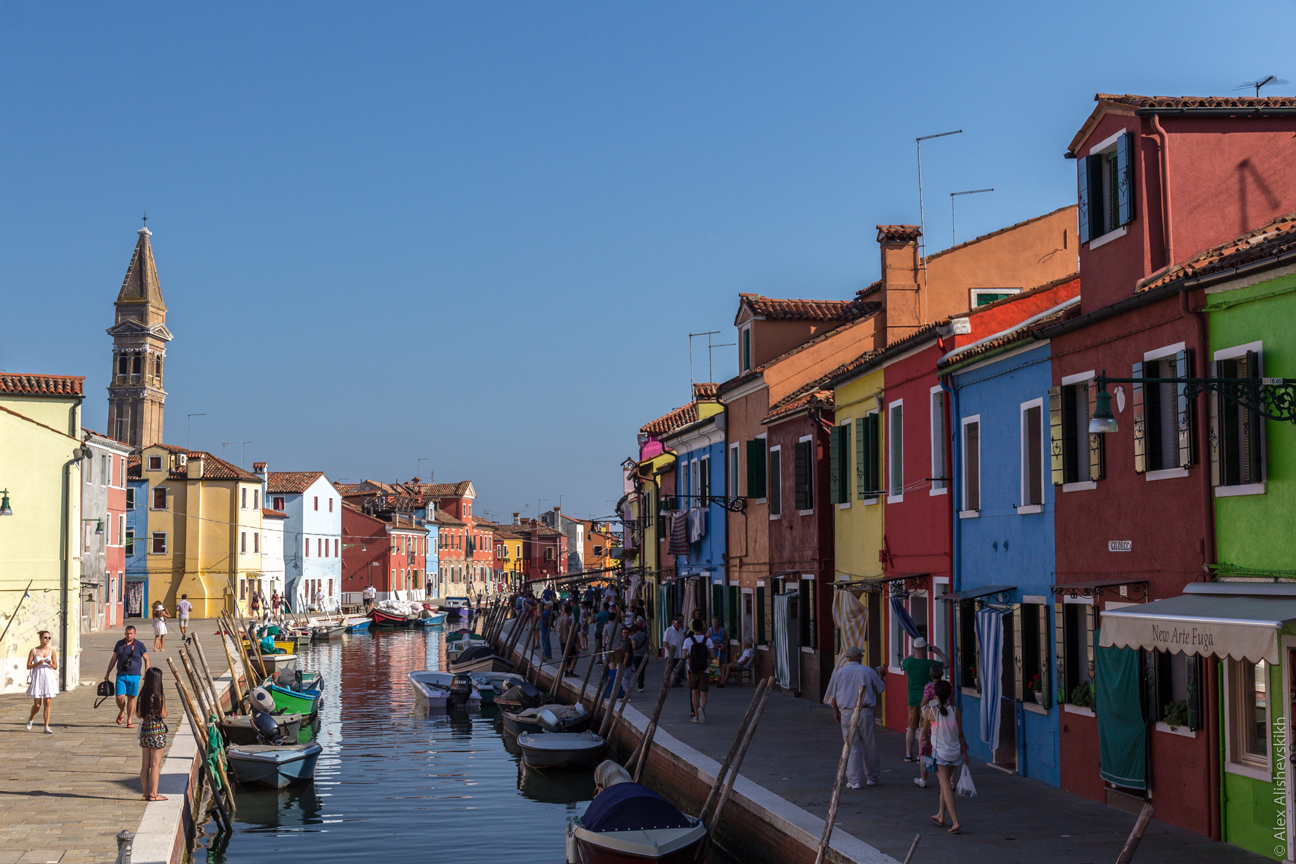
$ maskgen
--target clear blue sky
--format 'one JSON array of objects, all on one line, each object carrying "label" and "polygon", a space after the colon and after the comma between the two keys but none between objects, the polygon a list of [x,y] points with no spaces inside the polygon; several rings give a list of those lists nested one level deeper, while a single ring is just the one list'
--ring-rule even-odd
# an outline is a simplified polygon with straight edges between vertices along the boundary
[{"label": "clear blue sky", "polygon": [[[918,221],[913,137],[961,128],[965,134],[929,144],[924,153],[929,252],[949,245],[949,192],[991,186],[995,193],[960,199],[959,236],[964,240],[1074,200],[1074,164],[1061,156],[1099,91],[1183,95],[1229,94],[1239,82],[1272,73],[1296,80],[1290,2],[1233,9],[1206,3],[784,4],[55,4],[0,2],[0,257],[0,369],[87,376],[86,426],[104,429],[113,304],[146,208],[169,315],[167,441],[184,444],[186,414],[195,412],[192,446],[222,453],[222,442],[251,441],[246,455],[282,470],[323,469],[334,479],[408,479],[428,456],[439,480],[473,479],[482,510],[499,517],[562,500],[567,512],[608,515],[638,426],[689,399],[688,331],[731,330],[738,291],[843,299],[878,276],[874,224]],[[715,351],[717,381],[733,374],[734,349]],[[708,377],[699,353],[695,378]]]}]

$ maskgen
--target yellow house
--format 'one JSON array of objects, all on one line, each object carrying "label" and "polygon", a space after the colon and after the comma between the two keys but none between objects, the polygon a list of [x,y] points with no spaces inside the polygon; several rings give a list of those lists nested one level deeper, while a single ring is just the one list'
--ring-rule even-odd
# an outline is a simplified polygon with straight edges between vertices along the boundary
[{"label": "yellow house", "polygon": [[26,658],[30,649],[37,646],[37,631],[49,630],[60,657],[60,687],[65,690],[79,683],[80,628],[69,623],[81,621],[79,544],[71,541],[79,534],[81,461],[87,453],[79,436],[84,377],[0,374],[0,633],[0,693],[21,693],[27,686]]},{"label": "yellow house", "polygon": [[211,454],[158,444],[144,448],[137,462],[132,462],[130,478],[144,480],[147,486],[137,494],[147,496],[136,507],[147,508],[147,529],[143,538],[148,563],[149,607],[159,601],[172,610],[182,595],[187,594],[195,617],[212,617],[222,610],[246,613],[250,596],[262,585],[262,526],[261,478]]},{"label": "yellow house", "polygon": [[500,571],[500,578],[509,591],[519,591],[525,580],[523,569],[523,536],[510,531],[507,526],[501,526],[494,532],[494,539]]}]

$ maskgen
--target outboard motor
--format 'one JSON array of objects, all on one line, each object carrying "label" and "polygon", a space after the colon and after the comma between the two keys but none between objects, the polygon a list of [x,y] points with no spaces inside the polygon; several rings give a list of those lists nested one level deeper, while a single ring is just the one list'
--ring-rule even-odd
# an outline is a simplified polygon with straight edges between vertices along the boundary
[{"label": "outboard motor", "polygon": [[466,703],[471,697],[473,690],[473,684],[470,676],[465,673],[457,673],[452,679],[449,686],[450,695],[450,699],[456,703]]},{"label": "outboard motor", "polygon": [[281,743],[282,734],[280,726],[273,716],[268,713],[254,709],[252,713],[252,723],[262,743],[272,745]]},{"label": "outboard motor", "polygon": [[254,713],[259,712],[270,714],[275,712],[276,707],[272,697],[268,690],[262,687],[255,687],[250,694],[250,698]]}]

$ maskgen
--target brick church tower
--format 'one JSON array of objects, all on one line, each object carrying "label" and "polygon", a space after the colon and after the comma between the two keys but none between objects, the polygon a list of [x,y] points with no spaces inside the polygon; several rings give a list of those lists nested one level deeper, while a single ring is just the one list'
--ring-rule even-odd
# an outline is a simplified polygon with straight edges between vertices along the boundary
[{"label": "brick church tower", "polygon": [[139,449],[162,442],[163,418],[166,393],[163,387],[165,346],[173,337],[165,325],[166,309],[162,296],[150,241],[151,231],[145,227],[138,230],[139,238],[116,302],[115,325],[106,332],[113,337],[113,361],[109,395],[108,435]]}]

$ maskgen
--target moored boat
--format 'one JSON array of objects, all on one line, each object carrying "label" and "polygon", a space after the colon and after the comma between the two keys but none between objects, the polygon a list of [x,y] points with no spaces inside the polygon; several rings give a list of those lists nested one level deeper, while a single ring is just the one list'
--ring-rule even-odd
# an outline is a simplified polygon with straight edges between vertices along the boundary
[{"label": "moored boat", "polygon": [[586,731],[589,727],[591,718],[588,712],[581,706],[552,705],[530,708],[517,712],[505,711],[501,713],[504,728],[516,736],[526,733],[535,734],[547,732],[578,733]]},{"label": "moored boat", "polygon": [[292,744],[265,744],[231,745],[226,750],[228,764],[240,782],[277,788],[312,779],[322,748],[317,742]]},{"label": "moored boat", "polygon": [[365,616],[349,616],[344,620],[346,632],[363,632],[369,630],[373,622],[372,618]]},{"label": "moored boat", "polygon": [[[219,727],[229,745],[250,745],[260,743],[259,733],[250,715],[229,715],[219,721]],[[296,713],[284,713],[273,717],[286,739],[299,742],[304,719],[303,715]]]},{"label": "moored boat", "polygon": [[381,627],[398,627],[402,628],[412,626],[415,620],[413,617],[388,611],[374,606],[370,613],[374,626]]},{"label": "moored boat", "polygon": [[[408,672],[407,677],[421,706],[431,709],[445,708],[456,702],[465,702],[470,710],[474,710],[482,704],[482,696],[469,682],[466,688],[463,681],[457,687],[453,673],[425,670]],[[464,691],[469,688],[466,697]]]},{"label": "moored boat", "polygon": [[447,597],[445,603],[439,608],[442,612],[446,613],[449,618],[457,620],[463,618],[468,618],[471,614],[471,601],[466,597]]},{"label": "moored boat", "polygon": [[522,676],[515,673],[501,672],[479,672],[470,674],[476,687],[481,694],[483,704],[494,704],[497,697],[525,680]]},{"label": "moored boat", "polygon": [[318,691],[299,691],[279,686],[271,681],[266,681],[263,686],[271,695],[277,712],[298,713],[310,718],[314,717],[322,700],[322,694]]},{"label": "moored boat", "polygon": [[605,740],[593,733],[587,731],[580,733],[523,733],[516,737],[527,765],[537,768],[553,768],[594,764],[600,761],[606,746]]},{"label": "moored boat", "polygon": [[708,831],[701,820],[684,814],[648,787],[631,781],[610,786],[597,794],[583,815],[572,819],[567,828],[567,864],[629,864],[633,862],[660,862],[664,864],[693,864]]},{"label": "moored boat", "polygon": [[503,658],[495,654],[491,647],[483,644],[474,646],[469,648],[448,663],[449,671],[457,673],[492,672],[509,672],[513,670],[513,665]]}]

